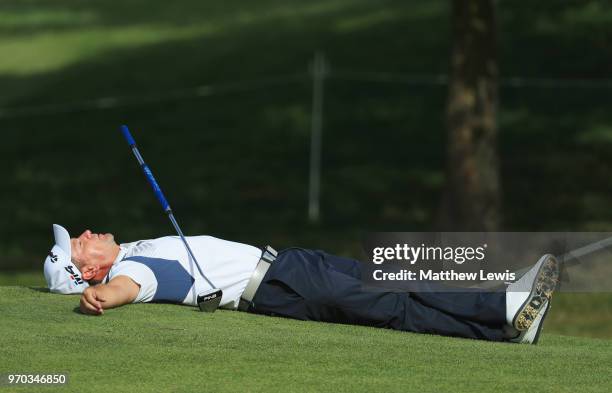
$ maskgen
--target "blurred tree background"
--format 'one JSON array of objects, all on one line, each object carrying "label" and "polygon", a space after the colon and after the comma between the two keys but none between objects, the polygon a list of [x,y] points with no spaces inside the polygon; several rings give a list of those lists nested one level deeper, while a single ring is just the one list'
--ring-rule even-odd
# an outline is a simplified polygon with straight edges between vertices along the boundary
[{"label": "blurred tree background", "polygon": [[[490,82],[484,89],[496,103],[488,109],[476,104],[466,116],[488,116],[486,127],[471,131],[477,146],[498,150],[473,168],[484,176],[484,194],[461,193],[462,213],[454,216],[442,208],[451,183],[467,185],[452,171],[463,166],[452,150],[454,119],[449,100],[457,89],[449,80],[461,73],[453,59],[473,24],[458,30],[453,2],[440,0],[223,1],[112,0],[89,2],[74,0],[3,0],[0,4],[0,132],[1,182],[0,268],[6,272],[34,268],[39,274],[52,240],[51,223],[62,223],[76,236],[85,229],[114,233],[119,242],[169,235],[173,231],[120,134],[118,125],[127,123],[187,234],[206,234],[257,245],[270,244],[278,248],[297,245],[360,257],[362,236],[368,231],[416,231],[461,226],[476,214],[474,228],[489,220],[483,202],[498,212],[493,225],[504,230],[612,230],[612,44],[612,3],[608,1],[559,1],[555,2],[479,1],[495,6],[495,28],[485,26],[478,48],[494,45],[490,55],[479,49],[474,54],[495,60],[497,67],[478,70]],[[324,53],[327,66],[323,94],[320,220],[308,221],[308,193],[313,84],[311,63],[315,52]]]},{"label": "blurred tree background", "polygon": [[494,0],[453,0],[452,5],[451,53],[449,89],[447,104],[447,162],[446,183],[441,214],[443,230],[494,231],[500,228],[501,215],[500,206],[499,154],[497,147],[498,70],[497,53],[497,20]]}]

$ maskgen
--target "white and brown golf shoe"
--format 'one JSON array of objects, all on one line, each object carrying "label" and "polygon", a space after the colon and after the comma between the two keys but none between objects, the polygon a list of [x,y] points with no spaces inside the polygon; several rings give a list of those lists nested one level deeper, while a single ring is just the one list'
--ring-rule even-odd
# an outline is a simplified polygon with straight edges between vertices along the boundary
[{"label": "white and brown golf shoe", "polygon": [[540,258],[540,260],[518,280],[507,287],[506,292],[506,316],[508,324],[520,332],[527,331],[538,317],[542,318],[544,313],[547,308],[553,293],[556,288],[559,281],[560,268],[558,260],[552,254],[546,254]]}]

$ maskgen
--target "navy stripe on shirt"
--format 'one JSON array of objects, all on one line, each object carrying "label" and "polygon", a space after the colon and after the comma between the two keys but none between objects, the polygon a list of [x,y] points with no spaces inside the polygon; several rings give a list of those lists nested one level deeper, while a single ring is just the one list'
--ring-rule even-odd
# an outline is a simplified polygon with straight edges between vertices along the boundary
[{"label": "navy stripe on shirt", "polygon": [[164,302],[181,303],[186,297],[195,280],[184,268],[178,260],[172,260],[139,256],[132,256],[123,260],[140,263],[146,266],[152,270],[157,281],[157,288],[152,300],[155,302]]}]

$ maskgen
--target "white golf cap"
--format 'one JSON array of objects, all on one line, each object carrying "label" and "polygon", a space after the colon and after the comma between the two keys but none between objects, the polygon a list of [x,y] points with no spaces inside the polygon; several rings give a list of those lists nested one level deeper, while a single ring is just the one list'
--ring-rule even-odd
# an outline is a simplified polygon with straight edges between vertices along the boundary
[{"label": "white golf cap", "polygon": [[80,294],[90,285],[82,279],[81,273],[71,260],[71,247],[70,236],[67,230],[59,225],[53,223],[53,228],[55,243],[45,261],[44,266],[44,273],[48,288],[54,293],[69,294]]}]

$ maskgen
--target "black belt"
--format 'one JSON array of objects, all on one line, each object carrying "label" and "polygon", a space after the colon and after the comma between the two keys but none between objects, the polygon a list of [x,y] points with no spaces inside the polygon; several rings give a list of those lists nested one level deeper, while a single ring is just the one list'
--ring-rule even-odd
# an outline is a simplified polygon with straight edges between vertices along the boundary
[{"label": "black belt", "polygon": [[264,277],[272,263],[274,262],[278,254],[272,247],[266,246],[262,251],[262,255],[239,301],[238,310],[243,311],[247,311],[250,306],[252,305],[253,299]]}]

